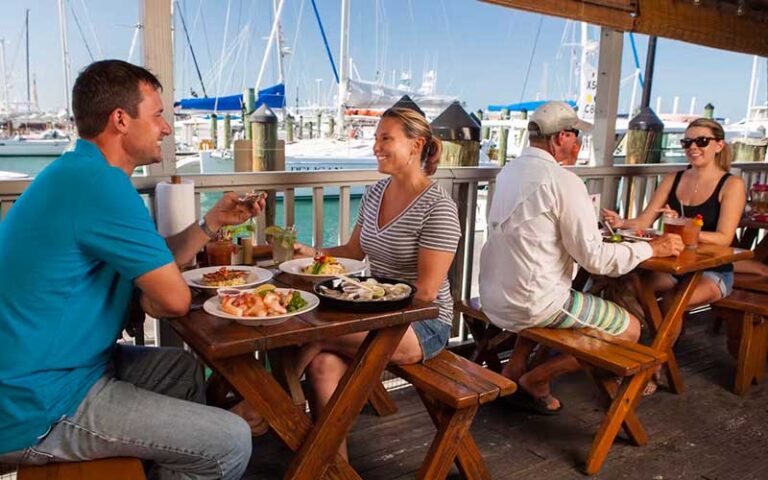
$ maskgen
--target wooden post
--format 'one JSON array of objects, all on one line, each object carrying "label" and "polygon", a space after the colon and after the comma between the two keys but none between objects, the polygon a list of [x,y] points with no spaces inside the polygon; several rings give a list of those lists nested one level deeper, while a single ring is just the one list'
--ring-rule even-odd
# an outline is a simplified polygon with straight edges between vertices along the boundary
[{"label": "wooden post", "polygon": [[214,113],[210,115],[210,136],[213,150],[218,148],[218,128],[217,115]]},{"label": "wooden post", "polygon": [[224,119],[224,148],[229,149],[232,143],[231,120],[231,114],[225,114]]},{"label": "wooden post", "polygon": [[250,116],[253,112],[255,108],[255,94],[253,88],[246,88],[243,93],[242,118],[245,135],[245,139],[252,140],[252,130],[250,124]]},{"label": "wooden post", "polygon": [[313,124],[310,120],[310,122],[308,122],[308,138],[311,139],[313,138]]},{"label": "wooden post", "polygon": [[707,103],[707,104],[704,108],[704,117],[709,119],[713,119],[714,117],[714,111],[715,107],[711,103]]},{"label": "wooden post", "polygon": [[[600,30],[600,38],[598,68],[598,80],[595,98],[595,112],[593,136],[594,154],[596,166],[612,167],[614,163],[613,155],[615,146],[615,127],[619,96],[623,43],[623,33],[604,27]],[[603,181],[601,196],[601,206],[606,208],[615,209],[618,184],[615,176]]]},{"label": "wooden post", "polygon": [[[277,143],[277,130],[278,126],[277,117],[272,110],[263,103],[250,117],[253,142],[252,146],[253,150],[252,157],[252,171],[274,171],[276,167]],[[273,225],[275,217],[276,195],[274,191],[269,191],[267,199],[267,204],[264,212],[266,225]]]},{"label": "wooden post", "polygon": [[507,144],[509,131],[507,127],[501,126],[499,134],[499,141],[497,158],[498,158],[499,165],[503,167],[506,163]]},{"label": "wooden post", "polygon": [[286,115],[286,143],[294,143],[294,118],[290,115]]},{"label": "wooden post", "polygon": [[299,116],[298,131],[298,138],[300,139],[304,139],[303,132],[303,116],[301,115]]},{"label": "wooden post", "polygon": [[[481,131],[481,136],[483,140],[488,140],[490,137],[490,128],[486,126],[482,126]],[[477,114],[478,117],[481,121],[484,120],[484,116],[483,111],[482,109],[478,109]]]},{"label": "wooden post", "polygon": [[[160,93],[164,107],[163,118],[170,125],[173,132],[174,118],[173,105],[174,95],[172,23],[173,25],[172,0],[142,0],[140,5],[142,29],[142,52],[143,66],[153,72],[164,86]],[[148,167],[151,176],[167,176],[176,173],[175,142],[174,134],[164,137],[161,146],[163,162],[157,164],[153,164]]]},{"label": "wooden post", "polygon": [[317,138],[321,138],[322,136],[322,132],[321,128],[322,122],[322,112],[318,112],[316,116],[317,134]]},{"label": "wooden post", "polygon": [[335,133],[334,131],[335,129],[335,118],[332,116],[328,118],[328,137],[332,139]]}]

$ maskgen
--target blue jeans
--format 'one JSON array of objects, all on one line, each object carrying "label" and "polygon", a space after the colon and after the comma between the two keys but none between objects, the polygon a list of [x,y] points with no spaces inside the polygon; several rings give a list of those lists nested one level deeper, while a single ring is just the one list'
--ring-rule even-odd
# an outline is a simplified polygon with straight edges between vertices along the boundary
[{"label": "blue jeans", "polygon": [[202,367],[192,355],[179,349],[154,348],[119,345],[115,348],[114,365],[91,389],[73,416],[61,418],[37,444],[20,451],[0,455],[0,463],[38,465],[53,462],[79,461],[110,457],[137,457],[152,462],[149,473],[150,478],[165,479],[240,479],[250,458],[252,446],[250,428],[244,420],[228,411],[203,405],[205,398]]},{"label": "blue jeans", "polygon": [[423,355],[422,361],[428,360],[438,354],[447,344],[450,336],[451,326],[440,321],[436,318],[432,319],[414,322],[411,325],[422,349]]}]

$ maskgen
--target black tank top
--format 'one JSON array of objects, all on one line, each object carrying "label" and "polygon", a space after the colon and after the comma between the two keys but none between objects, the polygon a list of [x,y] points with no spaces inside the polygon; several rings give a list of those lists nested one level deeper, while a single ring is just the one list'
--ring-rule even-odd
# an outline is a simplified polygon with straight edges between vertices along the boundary
[{"label": "black tank top", "polygon": [[[683,206],[677,196],[676,191],[684,171],[681,171],[676,174],[668,200],[669,207],[678,212],[683,212],[686,218],[693,218],[697,215],[701,215],[703,219],[702,231],[713,232],[717,231],[717,226],[719,218],[721,206],[719,199],[720,191],[727,180],[732,174],[726,173],[722,176],[713,192],[709,198],[699,205]],[[733,264],[728,264],[709,270],[723,272],[733,271]]]}]

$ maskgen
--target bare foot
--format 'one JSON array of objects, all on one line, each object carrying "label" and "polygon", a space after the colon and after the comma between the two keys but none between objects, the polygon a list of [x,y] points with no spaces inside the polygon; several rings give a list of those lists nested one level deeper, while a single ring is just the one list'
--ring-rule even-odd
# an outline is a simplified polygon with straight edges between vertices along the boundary
[{"label": "bare foot", "polygon": [[541,400],[546,406],[547,410],[555,411],[559,409],[561,405],[559,400],[550,394],[549,385],[548,383],[543,383],[535,384],[529,383],[528,376],[527,374],[521,376],[517,382],[520,388],[530,394],[533,398]]},{"label": "bare foot", "polygon": [[244,401],[242,401],[230,409],[231,412],[241,417],[247,422],[251,429],[252,436],[259,436],[265,434],[269,428],[268,423],[251,407]]}]

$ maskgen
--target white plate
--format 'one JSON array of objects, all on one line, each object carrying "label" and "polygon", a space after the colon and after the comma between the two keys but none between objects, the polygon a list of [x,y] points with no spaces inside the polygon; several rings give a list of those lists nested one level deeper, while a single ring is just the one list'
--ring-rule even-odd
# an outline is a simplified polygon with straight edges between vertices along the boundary
[{"label": "white plate", "polygon": [[204,303],[203,308],[207,313],[223,318],[235,320],[239,323],[250,326],[263,326],[279,324],[291,317],[297,315],[311,311],[319,305],[319,298],[312,293],[301,290],[288,289],[284,288],[278,288],[274,291],[281,293],[286,293],[291,290],[299,292],[307,304],[303,309],[281,315],[264,317],[246,316],[241,317],[224,312],[219,309],[219,296],[212,297]]},{"label": "white plate", "polygon": [[[227,287],[231,288],[241,288],[256,285],[268,281],[274,276],[270,271],[262,268],[252,266],[240,265],[227,266],[227,269],[238,270],[245,270],[249,272],[245,284]],[[211,273],[219,270],[222,266],[215,266],[211,267],[200,268],[183,272],[182,275],[189,286],[194,288],[207,289],[212,289],[225,288],[221,286],[209,286],[204,284],[202,280],[203,274]]]},{"label": "white plate", "polygon": [[[627,239],[638,241],[649,241],[653,239],[648,237],[640,236],[636,235],[636,231],[639,229],[620,229],[616,231],[623,237]],[[661,236],[661,232],[651,228],[646,229],[641,229],[645,232],[652,233],[657,236]]]},{"label": "white plate", "polygon": [[[313,258],[300,258],[284,262],[279,265],[279,269],[283,272],[312,280],[317,280],[334,278],[334,275],[317,275],[305,273],[301,270],[314,262]],[[346,258],[334,257],[345,269],[344,275],[352,275],[364,272],[366,268],[366,264],[362,261]]]}]

